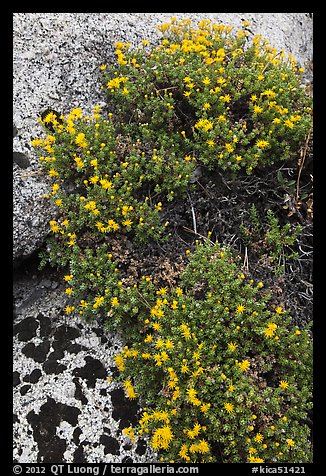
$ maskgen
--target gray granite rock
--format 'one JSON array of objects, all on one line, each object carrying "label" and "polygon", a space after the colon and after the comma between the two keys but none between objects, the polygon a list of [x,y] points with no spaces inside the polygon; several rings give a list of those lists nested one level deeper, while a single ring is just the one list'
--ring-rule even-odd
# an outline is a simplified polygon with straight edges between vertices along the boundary
[{"label": "gray granite rock", "polygon": [[174,16],[178,19],[190,18],[195,21],[206,18],[218,23],[230,24],[240,29],[242,19],[251,22],[251,32],[260,34],[269,41],[273,47],[292,53],[301,65],[311,64],[312,58],[313,19],[311,13],[13,13],[13,28],[14,125],[14,151],[25,154],[29,159],[28,173],[16,164],[14,166],[14,234],[13,238],[14,246],[13,253],[15,259],[26,257],[39,247],[48,233],[48,221],[53,217],[53,212],[42,198],[49,188],[43,177],[38,174],[39,167],[36,155],[30,144],[31,139],[40,135],[42,130],[36,120],[46,108],[53,108],[66,114],[74,107],[82,107],[88,114],[95,104],[105,104],[101,91],[98,73],[99,64],[114,61],[115,41],[128,41],[135,47],[144,39],[157,40],[160,34],[156,26]]}]

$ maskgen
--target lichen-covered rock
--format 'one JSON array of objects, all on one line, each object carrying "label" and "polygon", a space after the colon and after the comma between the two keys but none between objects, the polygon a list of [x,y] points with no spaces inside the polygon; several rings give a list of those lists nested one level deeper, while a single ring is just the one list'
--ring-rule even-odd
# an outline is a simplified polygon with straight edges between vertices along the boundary
[{"label": "lichen-covered rock", "polygon": [[51,277],[51,286],[44,286],[46,280],[36,275],[33,279],[19,272],[14,284],[14,296],[16,304],[16,313],[13,324],[14,337],[13,394],[13,461],[19,463],[83,463],[110,462],[117,463],[129,461],[139,463],[153,461],[157,459],[143,438],[133,444],[123,433],[122,429],[136,424],[141,409],[139,401],[131,401],[127,399],[122,388],[111,378],[118,373],[114,360],[115,353],[123,346],[118,337],[105,334],[100,325],[95,322],[87,324],[77,316],[69,316],[69,323],[63,311],[65,303],[63,284]]},{"label": "lichen-covered rock", "polygon": [[40,246],[49,231],[48,222],[54,214],[47,202],[42,200],[43,194],[48,192],[48,186],[38,171],[39,166],[35,153],[30,144],[31,139],[40,135],[42,130],[36,119],[49,107],[65,114],[75,107],[80,107],[88,113],[95,104],[104,104],[98,73],[100,63],[114,61],[115,41],[129,42],[135,47],[144,39],[155,41],[161,35],[155,27],[160,23],[169,21],[173,15],[178,19],[189,18],[195,21],[207,18],[216,23],[226,23],[241,29],[241,20],[248,20],[251,24],[250,29],[253,34],[260,34],[269,41],[272,46],[291,54],[304,66],[312,63],[312,52],[313,22],[311,13],[14,13],[13,52],[14,102],[13,106],[14,116],[14,151],[26,154],[30,163],[24,162],[25,169],[14,163],[14,234],[13,238],[14,246],[13,253],[16,260],[27,257]]}]

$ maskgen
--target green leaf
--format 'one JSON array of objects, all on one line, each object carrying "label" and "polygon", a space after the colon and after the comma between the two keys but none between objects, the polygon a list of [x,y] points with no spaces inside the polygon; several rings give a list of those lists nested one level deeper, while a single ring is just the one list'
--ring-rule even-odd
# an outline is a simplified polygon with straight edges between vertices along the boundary
[{"label": "green leaf", "polygon": [[277,175],[277,181],[282,185],[284,185],[284,178],[282,173],[281,170],[278,170]]}]

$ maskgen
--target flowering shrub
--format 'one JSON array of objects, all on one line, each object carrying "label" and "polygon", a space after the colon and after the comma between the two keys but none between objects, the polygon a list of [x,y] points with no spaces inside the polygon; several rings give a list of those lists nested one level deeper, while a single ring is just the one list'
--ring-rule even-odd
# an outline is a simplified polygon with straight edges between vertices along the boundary
[{"label": "flowering shrub", "polygon": [[[158,237],[164,228],[160,223],[159,213],[163,207],[158,195],[160,191],[168,200],[172,200],[175,192],[184,190],[193,167],[191,163],[174,160],[163,161],[156,149],[150,151],[139,141],[132,143],[129,138],[118,134],[109,114],[109,120],[102,119],[99,106],[95,106],[92,117],[84,115],[82,110],[77,108],[65,117],[49,112],[41,121],[48,130],[51,126],[52,134],[48,134],[45,139],[39,138],[33,140],[32,145],[37,148],[42,164],[53,182],[51,191],[48,195],[56,204],[60,212],[60,219],[51,221],[50,226],[61,249],[82,246],[77,237],[78,232],[89,242],[96,244],[103,242],[110,233],[130,234],[140,240]],[[154,194],[148,197],[145,193]]]},{"label": "flowering shrub", "polygon": [[161,455],[161,461],[188,462],[297,462],[310,461],[311,455],[308,442],[309,428],[303,423],[311,395],[311,366],[312,352],[309,331],[293,326],[287,311],[263,291],[261,282],[257,284],[245,277],[229,250],[217,244],[205,243],[198,246],[180,279],[180,286],[169,291],[163,288],[156,291],[156,296],[143,318],[142,336],[131,346],[127,346],[115,357],[127,395],[131,399],[140,396],[148,406],[143,412],[138,427],[125,430],[135,439],[140,435],[148,435],[151,446]]},{"label": "flowering shrub", "polygon": [[[46,137],[32,140],[51,183],[51,190],[46,196],[57,206],[57,214],[50,222],[51,235],[41,260],[65,269],[66,314],[77,313],[84,318],[100,318],[109,330],[118,332],[133,343],[114,357],[127,398],[141,397],[148,407],[143,412],[138,426],[124,429],[123,434],[133,442],[141,435],[146,436],[163,461],[188,462],[294,462],[311,460],[309,429],[303,422],[311,400],[311,340],[308,329],[299,329],[293,325],[287,311],[264,290],[262,283],[256,284],[241,272],[236,259],[229,250],[208,240],[197,248],[183,272],[178,278],[178,287],[157,287],[150,276],[129,276],[117,244],[129,239],[132,244],[166,238],[168,223],[161,218],[167,202],[189,191],[196,165],[240,171],[241,166],[250,174],[255,168],[294,156],[311,126],[311,101],[300,86],[300,71],[291,56],[287,61],[256,34],[249,45],[247,26],[233,36],[232,28],[203,21],[194,30],[188,21],[172,21],[159,27],[164,39],[152,49],[146,39],[137,51],[131,51],[128,44],[116,43],[118,66],[102,65],[104,87],[110,102],[110,111],[106,118],[98,105],[88,116],[78,107],[65,116],[49,110],[39,119],[47,131]],[[278,254],[283,250],[289,230],[271,221],[268,245]]]},{"label": "flowering shrub", "polygon": [[195,29],[191,25],[191,20],[172,21],[158,27],[163,36],[158,46],[152,47],[146,39],[137,50],[130,49],[130,44],[119,42],[115,44],[118,66],[102,65],[103,77],[103,89],[107,92],[109,104],[115,106],[115,113],[121,124],[121,129],[135,137],[151,143],[159,149],[164,160],[168,160],[171,155],[183,160],[196,160],[211,168],[218,167],[235,171],[243,167],[249,174],[258,165],[265,166],[276,161],[281,161],[297,154],[299,142],[304,140],[311,126],[311,99],[300,86],[300,75],[304,69],[298,68],[292,55],[285,59],[285,54],[274,49],[258,34],[249,39],[248,22],[243,22],[243,29],[233,34],[233,27],[215,24],[203,19]]}]

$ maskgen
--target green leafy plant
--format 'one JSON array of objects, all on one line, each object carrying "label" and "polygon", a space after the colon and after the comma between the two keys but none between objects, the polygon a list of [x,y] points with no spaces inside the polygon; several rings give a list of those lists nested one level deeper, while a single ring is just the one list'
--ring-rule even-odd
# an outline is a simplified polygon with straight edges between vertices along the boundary
[{"label": "green leafy plant", "polygon": [[147,405],[143,412],[138,427],[125,429],[125,433],[134,441],[141,435],[147,436],[151,445],[161,456],[161,461],[172,462],[299,462],[310,461],[309,428],[303,423],[311,396],[311,370],[312,348],[308,329],[300,330],[292,324],[287,311],[281,306],[268,304],[271,296],[263,291],[263,284],[248,280],[240,270],[236,259],[225,247],[207,242],[198,246],[180,279],[180,287],[158,290],[156,300],[143,316],[143,336],[116,356],[116,361],[127,396],[132,399],[139,395]]},{"label": "green leafy plant", "polygon": [[[137,427],[124,429],[124,435],[134,441],[140,436],[146,436],[163,461],[188,462],[276,462],[311,461],[309,429],[303,422],[311,400],[311,337],[308,329],[297,329],[283,306],[273,304],[262,283],[256,284],[240,270],[238,259],[227,248],[208,240],[197,247],[183,273],[177,277],[178,287],[157,287],[150,276],[131,276],[121,255],[121,243],[128,239],[134,245],[168,238],[167,223],[163,218],[164,208],[177,196],[182,197],[194,185],[193,174],[198,165],[210,169],[252,173],[255,168],[294,158],[311,125],[311,100],[300,86],[300,70],[291,56],[287,59],[256,34],[250,43],[247,21],[236,35],[233,28],[203,20],[194,30],[189,20],[170,22],[159,27],[163,37],[158,45],[152,47],[146,39],[134,50],[122,42],[116,43],[117,65],[101,65],[103,87],[111,106],[106,116],[97,105],[89,116],[77,107],[65,116],[49,109],[40,119],[47,137],[32,140],[50,182],[50,191],[45,197],[55,204],[57,213],[50,222],[51,235],[42,256],[42,267],[47,261],[53,266],[64,267],[67,299],[66,314],[77,313],[84,319],[99,319],[109,331],[117,332],[132,343],[114,357],[128,399],[140,397],[146,405]],[[256,208],[253,204],[249,213],[251,223],[240,230],[247,244],[256,243],[262,233],[265,248],[278,270],[283,258],[294,258],[288,252],[300,232],[300,227],[280,226],[276,216],[269,210],[265,232]]]},{"label": "green leafy plant", "polygon": [[253,203],[249,212],[249,224],[241,223],[239,227],[240,234],[246,247],[248,247],[255,253],[260,255],[260,257],[266,257],[270,260],[275,274],[281,275],[285,273],[285,269],[286,261],[295,260],[298,256],[298,252],[293,249],[294,248],[302,230],[302,225],[292,225],[288,222],[283,226],[279,225],[279,220],[272,210],[267,210],[264,222],[259,216],[256,208]]},{"label": "green leafy plant", "polygon": [[124,132],[153,144],[161,151],[165,161],[176,156],[181,160],[193,157],[210,168],[216,167],[236,171],[243,167],[250,174],[257,165],[264,166],[296,156],[299,144],[306,138],[311,122],[311,99],[300,86],[300,75],[303,68],[298,68],[293,57],[277,51],[257,34],[249,41],[248,23],[244,22],[244,28],[235,33],[233,27],[215,24],[207,20],[201,21],[196,28],[192,28],[190,20],[172,21],[158,27],[164,36],[157,46],[151,46],[146,39],[137,50],[131,49],[128,43],[116,42],[117,66],[102,64],[103,88]]},{"label": "green leafy plant", "polygon": [[129,137],[123,137],[117,133],[116,128],[110,119],[103,119],[100,114],[100,108],[96,106],[91,117],[84,115],[81,109],[75,108],[69,115],[58,117],[51,112],[41,121],[47,130],[53,131],[44,138],[35,139],[31,142],[37,149],[40,156],[40,161],[52,181],[51,192],[45,197],[51,199],[58,208],[58,217],[50,222],[51,231],[55,236],[56,246],[51,242],[51,262],[63,264],[69,261],[71,252],[76,247],[82,250],[89,245],[93,246],[105,243],[110,234],[128,234],[137,240],[144,241],[162,236],[164,225],[160,220],[160,212],[163,206],[162,200],[173,200],[175,193],[184,192],[193,167],[191,162],[173,159],[163,160],[156,148],[151,150],[139,141],[131,142]]},{"label": "green leafy plant", "polygon": [[301,224],[292,228],[290,223],[286,223],[283,227],[279,225],[279,220],[271,210],[267,210],[267,221],[266,244],[277,274],[284,274],[285,268],[285,261],[288,260],[294,259],[298,256],[297,252],[292,250],[291,248],[295,243],[302,230]]},{"label": "green leafy plant", "polygon": [[259,240],[260,238],[262,227],[261,219],[260,219],[257,208],[256,208],[255,204],[252,204],[249,211],[249,225],[245,226],[242,222],[239,227],[240,234],[246,246],[248,246],[253,243]]}]

